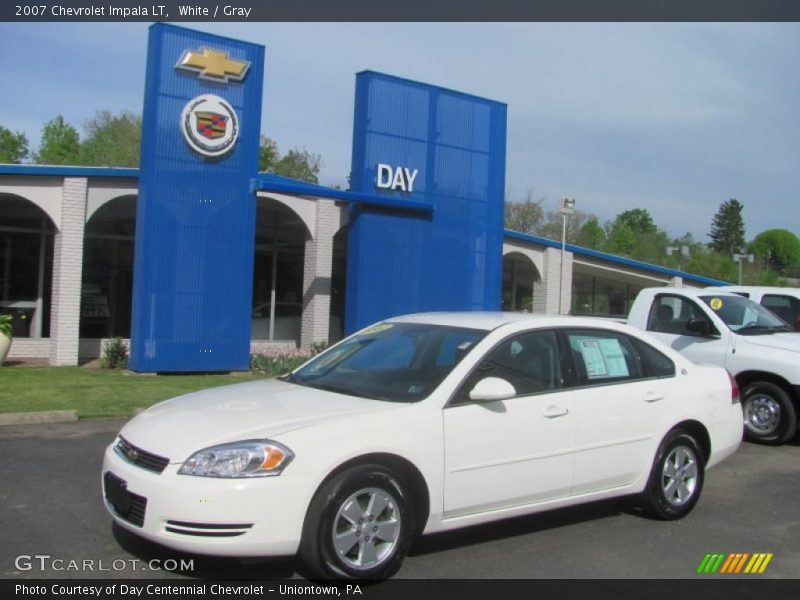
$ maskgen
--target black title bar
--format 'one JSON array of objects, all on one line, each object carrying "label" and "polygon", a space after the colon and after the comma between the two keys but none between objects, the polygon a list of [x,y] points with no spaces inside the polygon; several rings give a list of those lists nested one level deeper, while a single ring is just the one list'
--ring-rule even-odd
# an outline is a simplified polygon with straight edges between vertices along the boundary
[{"label": "black title bar", "polygon": [[356,22],[473,21],[560,21],[564,22],[587,21],[706,21],[800,21],[800,1],[796,0],[396,0],[234,0],[219,2],[215,0],[157,0],[151,3],[127,0],[5,0],[0,7],[0,20],[12,22],[71,21],[211,22],[306,21]]}]

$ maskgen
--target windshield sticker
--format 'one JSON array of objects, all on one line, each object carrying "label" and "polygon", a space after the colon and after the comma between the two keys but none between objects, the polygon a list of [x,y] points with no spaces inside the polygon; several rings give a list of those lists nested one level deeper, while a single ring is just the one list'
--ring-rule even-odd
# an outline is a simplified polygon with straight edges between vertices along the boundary
[{"label": "windshield sticker", "polygon": [[628,376],[629,372],[620,343],[615,339],[604,339],[582,338],[577,342],[586,367],[587,376],[589,379],[623,377]]},{"label": "windshield sticker", "polygon": [[719,297],[715,297],[710,300],[709,304],[711,308],[715,311],[719,311],[723,306],[723,302]]},{"label": "windshield sticker", "polygon": [[366,329],[362,332],[362,335],[368,335],[381,332],[390,329],[394,327],[394,325],[389,323],[381,323],[383,324],[378,324],[370,327]]}]

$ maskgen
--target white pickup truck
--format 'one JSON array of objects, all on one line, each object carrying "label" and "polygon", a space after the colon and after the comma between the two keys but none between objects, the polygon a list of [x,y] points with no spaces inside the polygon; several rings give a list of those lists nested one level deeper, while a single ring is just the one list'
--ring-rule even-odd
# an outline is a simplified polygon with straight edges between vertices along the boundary
[{"label": "white pickup truck", "polygon": [[627,322],[631,326],[644,330],[697,363],[713,364],[725,367],[735,378],[741,391],[744,416],[745,435],[749,440],[769,444],[782,444],[797,434],[797,415],[800,410],[800,334],[760,304],[732,292],[714,288],[700,289],[660,287],[643,289],[634,301]]}]

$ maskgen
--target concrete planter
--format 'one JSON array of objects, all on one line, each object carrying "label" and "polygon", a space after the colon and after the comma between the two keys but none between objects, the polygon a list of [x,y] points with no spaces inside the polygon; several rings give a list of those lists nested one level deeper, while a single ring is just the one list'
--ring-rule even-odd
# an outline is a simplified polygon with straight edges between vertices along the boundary
[{"label": "concrete planter", "polygon": [[6,358],[9,352],[12,340],[4,334],[0,333],[0,365],[2,365]]}]

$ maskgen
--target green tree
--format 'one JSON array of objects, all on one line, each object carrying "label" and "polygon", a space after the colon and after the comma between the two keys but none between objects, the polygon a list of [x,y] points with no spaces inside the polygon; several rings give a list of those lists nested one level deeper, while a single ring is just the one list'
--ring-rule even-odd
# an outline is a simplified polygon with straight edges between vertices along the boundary
[{"label": "green tree", "polygon": [[793,233],[784,229],[771,229],[760,233],[756,236],[751,245],[752,251],[761,258],[765,259],[769,268],[779,273],[785,273],[790,269],[800,266],[800,239]]},{"label": "green tree", "polygon": [[608,234],[607,248],[609,252],[620,254],[632,257],[636,248],[636,236],[634,231],[628,223],[617,218],[610,226]]},{"label": "green tree", "polygon": [[4,127],[0,126],[0,163],[20,164],[28,155],[28,140],[24,133],[20,132],[15,133]]},{"label": "green tree", "polygon": [[136,167],[139,163],[142,121],[141,116],[125,111],[116,116],[107,110],[97,111],[95,116],[86,124],[84,140],[80,145],[79,160],[82,165],[97,166]]},{"label": "green tree", "polygon": [[36,164],[63,165],[74,165],[79,164],[80,141],[78,132],[75,128],[64,120],[63,116],[59,115],[43,125],[39,152],[34,154],[33,159]]},{"label": "green tree", "polygon": [[318,176],[322,163],[321,155],[309,153],[305,148],[303,150],[295,149],[291,150],[276,162],[275,167],[276,174],[312,183],[318,183]]},{"label": "green tree", "polygon": [[262,134],[260,138],[259,157],[259,171],[266,172],[275,172],[275,167],[280,157],[277,144],[274,140]]},{"label": "green tree", "polygon": [[718,252],[729,255],[739,252],[745,247],[745,228],[742,215],[743,205],[736,199],[731,199],[721,204],[713,219],[709,236],[711,240],[710,244],[711,248]]},{"label": "green tree", "polygon": [[577,245],[596,250],[602,250],[606,247],[607,237],[605,231],[595,216],[591,216],[580,229],[578,236],[574,243]]},{"label": "green tree", "polygon": [[320,155],[308,152],[305,148],[301,150],[297,149],[290,150],[286,155],[281,156],[276,142],[263,134],[260,138],[259,155],[259,171],[272,173],[312,183],[318,183],[318,177],[320,169],[323,163]]},{"label": "green tree", "polygon": [[658,230],[648,210],[639,208],[624,211],[617,216],[616,220],[626,224],[634,233],[645,234],[656,234]]},{"label": "green tree", "polygon": [[508,229],[519,232],[535,235],[542,222],[544,212],[541,205],[543,201],[542,199],[535,199],[532,190],[528,190],[525,200],[517,201],[507,201],[504,206],[504,226]]}]

